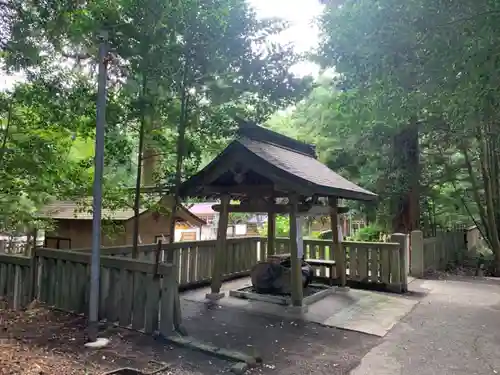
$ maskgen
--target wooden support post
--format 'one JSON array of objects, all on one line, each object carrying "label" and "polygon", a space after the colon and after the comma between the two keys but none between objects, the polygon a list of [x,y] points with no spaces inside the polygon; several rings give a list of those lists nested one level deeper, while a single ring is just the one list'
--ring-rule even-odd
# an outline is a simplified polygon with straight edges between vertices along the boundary
[{"label": "wooden support post", "polygon": [[[274,255],[275,255],[275,234],[276,230],[275,229],[276,217],[275,213],[269,211],[268,216],[268,235],[267,252],[267,256]],[[260,260],[264,260],[266,259],[262,259]]]},{"label": "wooden support post", "polygon": [[332,234],[332,245],[331,254],[333,251],[333,255],[336,262],[337,273],[340,280],[340,286],[345,288],[346,284],[346,259],[344,250],[339,238],[338,223],[338,206],[336,197],[329,197],[330,215],[331,226]]},{"label": "wooden support post", "polygon": [[296,196],[292,196],[290,199],[290,246],[291,268],[291,294],[293,306],[302,306],[303,300],[303,287],[302,282],[301,261],[299,258],[299,248],[297,240],[297,221],[298,201]]},{"label": "wooden support post", "polygon": [[223,195],[221,198],[221,209],[218,226],[217,240],[215,256],[212,273],[211,292],[205,298],[215,300],[219,299],[224,296],[220,292],[222,284],[222,267],[226,253],[226,243],[228,219],[229,214],[228,209],[230,199],[229,195]]}]

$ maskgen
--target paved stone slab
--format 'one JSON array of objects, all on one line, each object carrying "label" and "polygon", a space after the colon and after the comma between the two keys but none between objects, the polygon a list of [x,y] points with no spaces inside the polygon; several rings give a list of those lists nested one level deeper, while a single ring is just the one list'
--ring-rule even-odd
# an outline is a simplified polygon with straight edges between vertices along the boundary
[{"label": "paved stone slab", "polygon": [[[328,326],[357,331],[382,337],[403,317],[414,307],[418,300],[399,295],[362,290],[348,289],[341,291],[336,290],[322,299],[309,305],[307,309],[298,311],[290,307],[256,300],[247,300],[230,296],[228,292],[225,297],[217,301],[218,306],[240,309],[246,312],[262,315],[271,315],[289,319],[299,319]],[[244,278],[224,284],[221,291],[228,291],[242,288],[251,284],[250,278]],[[205,290],[198,290],[185,293],[181,296],[186,300],[194,302],[205,302]]]},{"label": "paved stone slab", "polygon": [[323,324],[330,326],[362,332],[382,337],[402,318],[409,313],[418,302],[416,299],[410,299],[403,296],[393,296],[381,293],[371,292],[363,292],[357,302],[326,319]]}]

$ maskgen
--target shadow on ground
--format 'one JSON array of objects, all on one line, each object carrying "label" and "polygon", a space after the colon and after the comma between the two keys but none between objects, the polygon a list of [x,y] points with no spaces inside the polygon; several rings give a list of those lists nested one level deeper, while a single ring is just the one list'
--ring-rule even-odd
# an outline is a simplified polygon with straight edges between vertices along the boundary
[{"label": "shadow on ground", "polygon": [[218,346],[244,352],[253,355],[258,355],[262,358],[264,363],[263,367],[253,371],[283,375],[332,374],[345,374],[358,365],[362,357],[374,346],[380,341],[377,337],[360,333],[321,326],[317,324],[300,321],[288,320],[266,315],[258,315],[233,308],[188,301],[183,300],[183,306],[184,324],[191,336]]}]

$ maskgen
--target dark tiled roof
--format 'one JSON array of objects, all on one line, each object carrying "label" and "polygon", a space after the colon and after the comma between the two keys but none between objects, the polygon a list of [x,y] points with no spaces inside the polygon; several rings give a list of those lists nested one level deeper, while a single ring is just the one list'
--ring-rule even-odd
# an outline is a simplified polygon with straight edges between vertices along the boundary
[{"label": "dark tiled roof", "polygon": [[292,150],[268,143],[242,137],[237,141],[254,154],[258,156],[265,162],[269,163],[278,168],[299,178],[325,188],[338,190],[337,196],[342,197],[349,198],[355,195],[363,196],[367,200],[371,200],[376,198],[375,194],[360,187],[334,172],[326,166],[316,159],[308,155],[296,152]]},{"label": "dark tiled roof", "polygon": [[376,199],[376,194],[360,187],[339,175],[317,160],[314,146],[301,142],[248,122],[240,121],[240,128],[237,139],[232,142],[224,151],[205,168],[189,179],[181,187],[181,195],[196,195],[201,194],[204,179],[216,170],[219,163],[225,164],[222,168],[226,170],[227,166],[237,161],[243,164],[247,163],[250,168],[268,178],[273,180],[279,177],[280,184],[283,188],[283,181],[289,181],[290,186],[295,186],[298,193],[302,190],[310,195],[329,196],[335,196],[339,198],[368,201]]}]

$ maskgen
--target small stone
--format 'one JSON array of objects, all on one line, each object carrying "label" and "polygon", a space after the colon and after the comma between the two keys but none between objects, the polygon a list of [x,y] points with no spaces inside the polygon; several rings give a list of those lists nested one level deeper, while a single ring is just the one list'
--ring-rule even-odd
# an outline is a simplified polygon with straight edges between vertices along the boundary
[{"label": "small stone", "polygon": [[89,342],[84,345],[85,347],[93,349],[97,349],[102,348],[108,345],[109,343],[109,339],[105,338],[96,338],[98,339],[94,342]]},{"label": "small stone", "polygon": [[232,372],[237,375],[242,375],[249,369],[249,365],[247,363],[243,362],[239,362],[237,363],[231,367],[231,372]]}]

